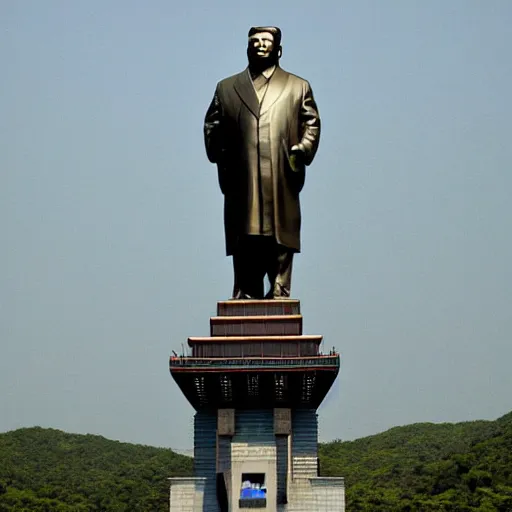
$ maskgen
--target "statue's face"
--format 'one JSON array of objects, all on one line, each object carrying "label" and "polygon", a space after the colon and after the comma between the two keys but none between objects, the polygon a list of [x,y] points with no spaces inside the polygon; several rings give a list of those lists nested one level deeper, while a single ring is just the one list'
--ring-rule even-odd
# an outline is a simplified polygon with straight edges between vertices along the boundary
[{"label": "statue's face", "polygon": [[249,58],[258,60],[261,59],[267,59],[271,55],[274,48],[274,39],[272,34],[268,32],[263,32],[254,34],[249,37],[248,50]]}]

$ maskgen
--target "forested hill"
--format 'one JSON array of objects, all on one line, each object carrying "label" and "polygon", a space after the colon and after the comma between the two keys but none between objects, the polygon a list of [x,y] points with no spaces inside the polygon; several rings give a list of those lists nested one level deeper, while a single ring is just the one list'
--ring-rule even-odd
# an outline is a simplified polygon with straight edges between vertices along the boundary
[{"label": "forested hill", "polygon": [[425,423],[393,428],[383,433],[350,442],[333,442],[320,446],[321,471],[324,476],[344,476],[347,489],[348,512],[391,512],[422,512],[447,511],[512,512],[512,412],[495,421],[478,421],[453,424],[437,424]]},{"label": "forested hill", "polygon": [[[347,512],[428,512],[449,511],[512,512],[512,412],[496,421],[479,421],[455,424],[418,424],[395,428],[380,434],[349,442],[338,441],[320,445],[321,473],[326,476],[344,476],[347,487]],[[176,454],[170,450],[110,441],[100,436],[67,434],[53,429],[29,428],[0,434],[0,512],[104,512],[168,512],[168,476],[187,476],[192,474],[192,459]]]},{"label": "forested hill", "polygon": [[169,483],[166,478],[173,476],[187,476],[192,474],[192,459],[175,453],[167,449],[111,441],[100,436],[68,434],[57,430],[36,427],[0,434],[0,512],[88,512],[95,511],[136,512],[169,512]]}]

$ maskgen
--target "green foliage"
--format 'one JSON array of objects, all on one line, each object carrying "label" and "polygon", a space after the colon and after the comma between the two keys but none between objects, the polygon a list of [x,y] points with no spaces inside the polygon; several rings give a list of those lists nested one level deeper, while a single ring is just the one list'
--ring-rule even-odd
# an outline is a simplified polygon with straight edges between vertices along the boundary
[{"label": "green foliage", "polygon": [[347,508],[352,512],[435,512],[464,512],[468,511],[491,512],[512,512],[512,412],[495,421],[479,421],[454,424],[418,424],[394,428],[384,433],[350,442],[337,441],[319,446],[322,476],[344,476],[347,489]]},{"label": "green foliage", "polygon": [[167,449],[135,445],[108,440],[100,436],[67,434],[61,431],[36,427],[0,434],[0,512],[87,512],[96,511],[129,512],[146,512],[169,511],[169,485],[166,478],[176,476],[188,476],[192,474],[192,459],[175,453]]}]

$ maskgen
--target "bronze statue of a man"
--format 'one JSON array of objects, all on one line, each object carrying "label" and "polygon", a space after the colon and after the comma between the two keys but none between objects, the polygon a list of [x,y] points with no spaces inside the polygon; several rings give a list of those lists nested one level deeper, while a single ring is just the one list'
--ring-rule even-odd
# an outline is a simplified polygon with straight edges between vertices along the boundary
[{"label": "bronze statue of a man", "polygon": [[[233,299],[281,299],[290,297],[290,290],[293,254],[300,251],[300,231],[301,219],[299,195],[305,180],[305,167],[311,163],[318,148],[320,132],[320,119],[309,82],[283,70],[278,64],[282,54],[280,29],[276,27],[252,27],[248,35],[248,68],[240,73],[219,82],[205,119],[204,132],[207,156],[211,162],[217,164],[220,187],[224,195],[224,219],[227,255],[233,255],[234,275]],[[269,277],[270,291],[264,296],[264,275]]]}]

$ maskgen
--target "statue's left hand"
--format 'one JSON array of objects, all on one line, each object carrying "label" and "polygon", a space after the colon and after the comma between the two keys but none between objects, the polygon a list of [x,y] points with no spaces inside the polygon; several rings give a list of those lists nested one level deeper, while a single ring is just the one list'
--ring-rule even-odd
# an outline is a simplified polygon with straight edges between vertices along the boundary
[{"label": "statue's left hand", "polygon": [[304,158],[305,154],[303,146],[301,144],[295,145],[291,147],[290,154],[290,165],[293,171],[297,172],[303,168],[304,164]]}]

